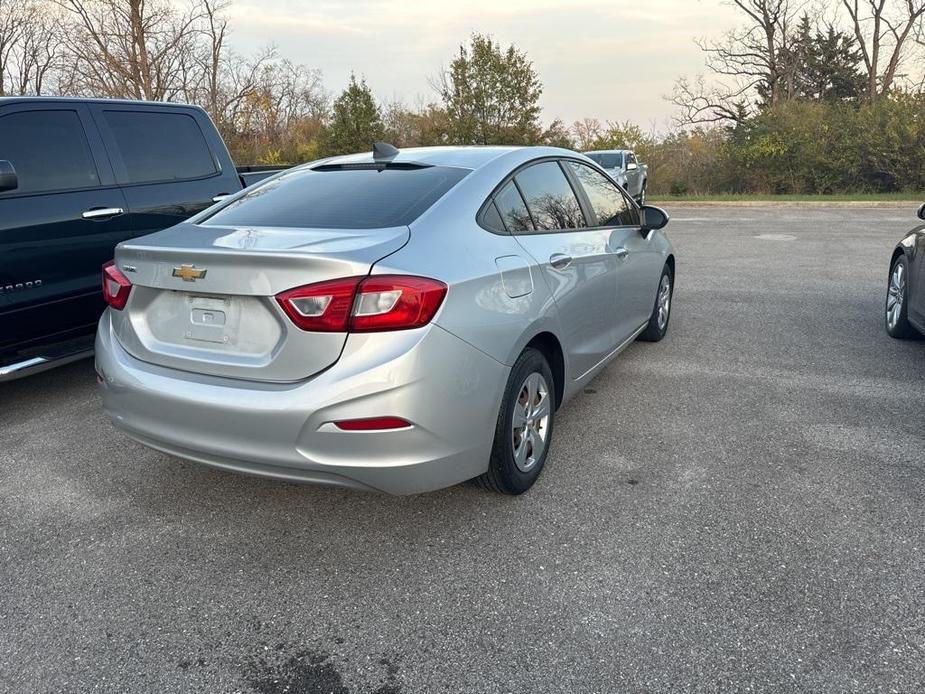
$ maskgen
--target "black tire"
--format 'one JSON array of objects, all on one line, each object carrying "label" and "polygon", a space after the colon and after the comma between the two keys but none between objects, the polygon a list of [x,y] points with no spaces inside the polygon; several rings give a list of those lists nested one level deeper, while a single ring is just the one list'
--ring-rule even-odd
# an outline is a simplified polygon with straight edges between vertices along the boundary
[{"label": "black tire", "polygon": [[[671,267],[666,262],[661,275],[655,301],[648,325],[638,339],[642,341],[655,342],[662,340],[667,332],[673,300],[674,278]],[[663,296],[663,285],[667,278],[668,285],[668,301],[663,324],[660,321],[660,309]]]},{"label": "black tire", "polygon": [[[892,337],[898,339],[906,339],[915,336],[915,330],[908,320],[909,276],[909,263],[905,255],[899,255],[891,266],[888,281],[888,288],[884,314],[885,327],[888,334]],[[897,281],[897,268],[901,268],[901,272]],[[897,302],[900,309],[894,314]]]},{"label": "black tire", "polygon": [[[488,470],[476,479],[476,483],[486,489],[507,495],[519,495],[526,491],[535,483],[545,464],[553,437],[555,410],[555,384],[549,364],[541,352],[528,347],[515,362],[506,385],[497,421],[495,435]],[[540,456],[532,463],[527,471],[522,470],[515,461],[513,419],[515,407],[528,378],[535,373],[541,375],[547,387],[546,395],[549,412],[545,432],[545,446]]]}]

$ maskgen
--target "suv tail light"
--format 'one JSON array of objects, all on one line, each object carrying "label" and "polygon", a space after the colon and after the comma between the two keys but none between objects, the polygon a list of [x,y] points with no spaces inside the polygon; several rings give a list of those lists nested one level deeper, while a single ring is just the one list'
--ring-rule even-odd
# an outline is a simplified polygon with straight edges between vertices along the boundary
[{"label": "suv tail light", "polygon": [[302,330],[322,332],[372,332],[411,329],[425,325],[433,319],[447,292],[447,285],[437,280],[413,276],[381,275],[366,277],[355,277],[323,282],[292,289],[275,296],[277,301],[294,324]]},{"label": "suv tail light", "polygon": [[121,310],[125,307],[132,289],[132,285],[128,278],[114,265],[114,261],[110,261],[102,266],[102,288],[104,298],[108,305],[117,310]]}]

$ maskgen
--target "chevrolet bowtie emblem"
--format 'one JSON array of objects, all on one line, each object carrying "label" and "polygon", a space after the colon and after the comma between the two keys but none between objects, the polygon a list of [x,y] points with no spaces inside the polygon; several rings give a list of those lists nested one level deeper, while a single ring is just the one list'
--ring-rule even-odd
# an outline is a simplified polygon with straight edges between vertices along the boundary
[{"label": "chevrolet bowtie emblem", "polygon": [[207,269],[199,269],[192,265],[180,265],[182,266],[173,268],[171,276],[180,278],[184,281],[189,282],[204,278],[207,273]]}]

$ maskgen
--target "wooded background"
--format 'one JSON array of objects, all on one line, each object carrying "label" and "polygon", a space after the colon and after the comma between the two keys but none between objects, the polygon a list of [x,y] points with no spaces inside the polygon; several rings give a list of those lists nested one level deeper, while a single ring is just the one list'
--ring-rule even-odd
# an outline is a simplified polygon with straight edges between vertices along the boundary
[{"label": "wooded background", "polygon": [[742,19],[717,42],[699,42],[704,56],[704,74],[680,77],[667,98],[678,107],[671,127],[646,129],[631,121],[584,119],[568,125],[559,120],[544,123],[539,103],[543,85],[528,56],[515,46],[504,47],[484,33],[467,37],[444,68],[434,67],[433,94],[414,103],[377,102],[365,80],[354,76],[336,98],[326,89],[320,71],[287,59],[271,46],[253,55],[241,55],[229,45],[228,0],[189,0],[184,4],[163,0],[0,0],[0,95],[67,95],[176,101],[199,104],[210,113],[238,163],[291,164],[331,154],[366,150],[374,139],[384,139],[400,147],[442,144],[550,144],[577,149],[633,148],[650,167],[650,192],[675,194],[750,193],[857,193],[925,190],[925,0],[730,0]]}]

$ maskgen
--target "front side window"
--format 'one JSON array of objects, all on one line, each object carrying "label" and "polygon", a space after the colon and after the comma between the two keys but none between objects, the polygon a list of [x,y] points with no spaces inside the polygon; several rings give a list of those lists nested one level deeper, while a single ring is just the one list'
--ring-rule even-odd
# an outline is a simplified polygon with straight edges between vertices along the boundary
[{"label": "front side window", "polygon": [[516,174],[515,178],[538,231],[564,230],[581,228],[587,226],[577,198],[567,178],[557,162],[548,161],[531,166]]},{"label": "front side window", "polygon": [[130,111],[104,111],[104,117],[112,133],[126,170],[129,183],[148,183],[201,178],[215,174],[218,170],[204,135],[193,117],[180,113],[161,113]]},{"label": "front side window", "polygon": [[296,169],[257,187],[209,217],[204,223],[208,225],[343,229],[371,229],[409,225],[467,175],[470,170],[452,167],[429,166],[413,168],[368,168]]},{"label": "front side window", "polygon": [[10,161],[17,173],[18,188],[8,193],[14,194],[47,192],[94,187],[99,185],[98,174],[80,117],[75,110],[39,110],[17,112],[0,118],[0,159]]},{"label": "front side window", "polygon": [[586,165],[572,161],[567,164],[576,175],[590,202],[595,216],[594,225],[599,226],[615,226],[638,225],[638,213],[618,188],[601,173]]}]

